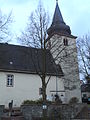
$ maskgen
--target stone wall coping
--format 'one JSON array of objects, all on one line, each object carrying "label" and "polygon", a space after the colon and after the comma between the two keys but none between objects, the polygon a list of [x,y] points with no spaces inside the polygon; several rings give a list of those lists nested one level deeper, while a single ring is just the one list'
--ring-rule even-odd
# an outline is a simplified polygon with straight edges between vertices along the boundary
[{"label": "stone wall coping", "polygon": [[[46,103],[46,105],[51,106],[75,106],[79,105],[83,106],[84,105],[88,105],[85,103],[81,103],[69,104],[58,104],[54,103],[50,104]],[[44,104],[24,104],[26,105],[21,105],[21,107],[26,106],[42,106]]]}]

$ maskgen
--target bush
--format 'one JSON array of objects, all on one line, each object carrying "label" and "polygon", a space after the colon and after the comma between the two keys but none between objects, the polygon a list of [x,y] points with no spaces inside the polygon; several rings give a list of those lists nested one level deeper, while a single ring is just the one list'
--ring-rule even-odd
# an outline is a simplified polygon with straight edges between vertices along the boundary
[{"label": "bush", "polygon": [[69,104],[79,103],[77,102],[79,101],[77,97],[72,97],[69,102]]},{"label": "bush", "polygon": [[[33,104],[43,104],[43,100],[41,99],[39,99],[34,101],[32,100],[24,100],[22,104],[22,105]],[[46,103],[50,103],[52,102],[47,100]]]},{"label": "bush", "polygon": [[35,101],[31,100],[24,100],[22,104],[23,105],[31,104],[35,104]]}]

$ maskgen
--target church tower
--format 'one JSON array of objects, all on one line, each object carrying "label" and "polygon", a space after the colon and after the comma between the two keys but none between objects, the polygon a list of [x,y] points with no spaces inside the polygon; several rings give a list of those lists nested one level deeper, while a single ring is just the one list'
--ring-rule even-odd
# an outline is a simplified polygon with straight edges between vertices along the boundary
[{"label": "church tower", "polygon": [[72,35],[71,32],[70,28],[64,21],[58,4],[58,0],[56,0],[56,6],[53,18],[52,23],[50,27],[47,32],[48,34],[48,38],[47,43],[48,41],[48,46],[52,54],[54,59],[55,59],[56,64],[59,64],[61,67],[64,74],[64,77],[59,79],[62,79],[64,83],[65,95],[65,102],[68,103],[70,99],[74,97],[78,98],[79,102],[81,102],[81,96],[80,81],[79,77],[78,62],[77,56],[76,39],[77,37]]}]

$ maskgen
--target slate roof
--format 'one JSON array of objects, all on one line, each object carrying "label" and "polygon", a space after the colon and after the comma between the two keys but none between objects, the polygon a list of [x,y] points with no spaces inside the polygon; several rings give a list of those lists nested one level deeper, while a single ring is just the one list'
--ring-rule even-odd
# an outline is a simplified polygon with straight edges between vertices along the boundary
[{"label": "slate roof", "polygon": [[81,87],[81,92],[90,92],[90,83],[86,84],[82,84]]},{"label": "slate roof", "polygon": [[[0,46],[0,71],[4,71],[19,72],[28,73],[37,74],[37,72],[41,73],[42,71],[42,54],[41,49],[39,49],[27,47],[14,45],[6,44],[1,43]],[[46,53],[46,73],[49,75],[57,75],[62,76],[63,74],[63,73],[60,66],[55,64],[55,63],[51,54],[49,50],[47,50]]]},{"label": "slate roof", "polygon": [[67,25],[66,24],[63,19],[60,9],[58,5],[58,2],[56,2],[56,6],[54,14],[52,23],[50,27],[47,32],[49,36],[50,35],[54,32],[56,32],[59,33],[57,32],[67,35],[71,35],[71,31],[69,26]]}]

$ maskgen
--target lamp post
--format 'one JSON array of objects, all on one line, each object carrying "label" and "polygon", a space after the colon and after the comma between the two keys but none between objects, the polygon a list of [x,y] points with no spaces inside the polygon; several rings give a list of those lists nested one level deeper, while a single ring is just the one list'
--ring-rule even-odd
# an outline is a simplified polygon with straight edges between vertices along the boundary
[{"label": "lamp post", "polygon": [[47,106],[44,102],[42,108],[43,106],[43,120],[47,120]]}]

